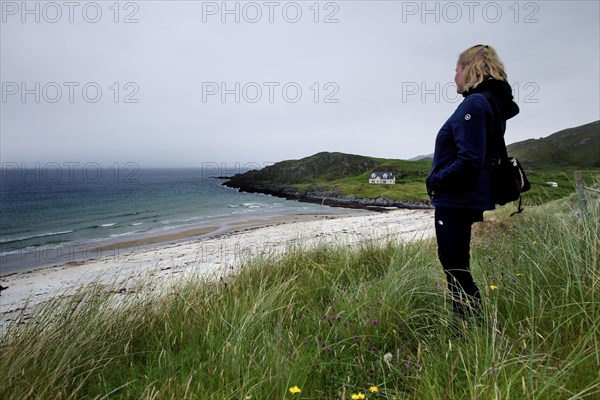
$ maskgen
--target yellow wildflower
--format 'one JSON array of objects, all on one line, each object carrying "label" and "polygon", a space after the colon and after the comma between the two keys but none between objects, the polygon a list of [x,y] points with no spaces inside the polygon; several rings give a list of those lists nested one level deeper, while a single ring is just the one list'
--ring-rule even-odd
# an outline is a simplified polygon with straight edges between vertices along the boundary
[{"label": "yellow wildflower", "polygon": [[289,389],[289,390],[291,394],[296,394],[301,393],[301,389],[297,386],[294,386]]},{"label": "yellow wildflower", "polygon": [[498,287],[494,285],[490,285],[490,290],[495,291],[497,288]]},{"label": "yellow wildflower", "polygon": [[369,389],[369,390],[371,393],[375,393],[378,392],[378,388],[375,386],[371,386]]},{"label": "yellow wildflower", "polygon": [[362,393],[360,392],[356,394],[352,394],[351,398],[353,399],[351,400],[358,400],[365,399],[365,395]]}]

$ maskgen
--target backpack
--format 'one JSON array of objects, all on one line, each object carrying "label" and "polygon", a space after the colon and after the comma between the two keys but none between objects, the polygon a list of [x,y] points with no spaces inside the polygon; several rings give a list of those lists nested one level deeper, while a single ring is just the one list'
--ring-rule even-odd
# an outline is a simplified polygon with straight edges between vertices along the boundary
[{"label": "backpack", "polygon": [[[519,161],[514,157],[509,157],[507,151],[503,135],[500,129],[495,129],[490,133],[492,146],[497,151],[498,159],[498,163],[492,173],[492,198],[495,204],[504,205],[513,201],[519,200],[517,211],[513,212],[510,216],[523,212],[521,193],[528,191],[531,187],[524,170]],[[494,121],[498,121],[499,112],[497,104],[491,92],[482,92],[489,100],[493,110],[494,117]]]}]

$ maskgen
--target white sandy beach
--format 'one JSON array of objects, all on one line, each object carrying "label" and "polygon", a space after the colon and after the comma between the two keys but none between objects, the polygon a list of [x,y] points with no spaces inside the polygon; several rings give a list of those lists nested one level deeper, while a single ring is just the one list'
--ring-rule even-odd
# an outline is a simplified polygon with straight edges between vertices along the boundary
[{"label": "white sandy beach", "polygon": [[294,217],[251,221],[229,228],[237,229],[216,237],[183,241],[175,244],[165,244],[150,248],[133,248],[95,259],[52,266],[0,276],[0,285],[8,288],[0,294],[0,323],[4,325],[21,313],[27,315],[37,306],[46,301],[90,284],[100,284],[109,286],[117,291],[126,292],[142,283],[151,288],[165,288],[185,277],[196,275],[217,278],[235,273],[243,260],[262,254],[279,254],[292,247],[310,247],[322,244],[330,244],[351,246],[361,242],[397,240],[406,242],[430,237],[434,235],[433,210],[395,210],[385,213],[376,213],[358,216],[340,216],[322,215],[311,218]]}]

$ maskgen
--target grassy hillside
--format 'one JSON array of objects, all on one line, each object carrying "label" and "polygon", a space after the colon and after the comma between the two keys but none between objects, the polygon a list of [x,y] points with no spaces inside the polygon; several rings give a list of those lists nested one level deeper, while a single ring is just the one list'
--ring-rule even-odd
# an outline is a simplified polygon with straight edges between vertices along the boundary
[{"label": "grassy hillside", "polygon": [[240,274],[214,283],[191,278],[162,297],[144,296],[142,288],[134,294],[120,295],[119,308],[114,305],[115,288],[98,287],[48,305],[23,325],[16,321],[7,327],[8,332],[0,341],[0,399],[192,399],[215,400],[238,399],[275,399],[348,400],[352,398],[436,400],[443,399],[585,399],[595,399],[599,397],[600,333],[599,251],[600,211],[597,199],[591,199],[588,213],[581,213],[574,199],[540,207],[513,219],[496,212],[494,221],[475,224],[472,257],[473,274],[482,291],[483,314],[477,319],[457,320],[450,311],[443,272],[437,260],[434,241],[380,244],[364,243],[355,249],[333,243],[310,250],[294,248],[284,255],[269,255],[247,260]]},{"label": "grassy hillside", "polygon": [[[430,161],[411,161],[391,159],[375,158],[370,158],[375,162],[375,166],[357,175],[327,181],[315,182],[318,185],[325,185],[333,187],[343,193],[348,195],[352,195],[357,198],[373,198],[384,197],[393,200],[418,201],[425,202],[429,201],[425,188],[424,183],[429,171]],[[396,177],[396,185],[376,185],[368,183],[370,175],[374,171],[389,172],[393,172]]]},{"label": "grassy hillside", "polygon": [[371,171],[388,171],[396,173],[397,178],[404,179],[412,177],[422,177],[427,174],[430,161],[411,161],[379,158],[335,152],[322,152],[314,155],[297,160],[282,161],[259,170],[251,171],[244,174],[248,180],[259,182],[270,182],[284,184],[319,184],[335,182],[362,182],[367,181]]},{"label": "grassy hillside", "polygon": [[600,168],[600,120],[591,123],[557,132],[545,138],[533,139],[515,143],[507,146],[509,154],[514,156],[521,160],[526,168],[555,170],[564,167],[588,169],[593,168]]},{"label": "grassy hillside", "polygon": [[[357,198],[373,198],[385,197],[392,200],[398,200],[427,202],[428,199],[424,185],[424,181],[429,171],[430,161],[411,161],[379,158],[333,152],[323,152],[298,160],[289,160],[280,162],[262,169],[236,175],[231,181],[234,185],[239,182],[248,182],[254,184],[277,184],[293,186],[302,190],[309,190],[328,191],[345,195],[351,195]],[[396,185],[373,185],[368,183],[369,176],[373,171],[392,172],[396,175]]]},{"label": "grassy hillside", "polygon": [[257,182],[269,182],[285,184],[315,183],[328,182],[351,176],[356,176],[377,166],[377,162],[371,157],[333,152],[334,153],[323,152],[297,160],[292,160],[282,161],[275,164],[256,171],[251,171],[245,174],[247,179]]},{"label": "grassy hillside", "polygon": [[[559,131],[544,138],[528,140],[511,144],[507,146],[508,153],[521,161],[532,185],[532,190],[522,196],[527,204],[540,204],[547,201],[567,196],[575,192],[574,175],[576,171],[581,172],[585,182],[590,186],[600,174],[600,120],[584,125]],[[559,187],[550,187],[547,182],[557,182]]]}]

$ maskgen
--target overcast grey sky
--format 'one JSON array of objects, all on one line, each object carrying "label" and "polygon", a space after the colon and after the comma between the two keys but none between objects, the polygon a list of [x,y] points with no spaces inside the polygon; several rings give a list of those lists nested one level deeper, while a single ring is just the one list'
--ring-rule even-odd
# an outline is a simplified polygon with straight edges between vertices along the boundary
[{"label": "overcast grey sky", "polygon": [[97,163],[103,166],[133,162],[142,167],[198,167],[205,163],[259,165],[308,156],[321,151],[336,151],[380,157],[405,159],[432,152],[437,131],[463,98],[456,94],[453,81],[456,58],[462,50],[479,43],[494,45],[504,63],[522,113],[508,123],[507,143],[545,136],[562,129],[600,119],[600,19],[599,0],[586,1],[460,1],[456,2],[366,1],[227,1],[40,2],[2,1],[1,48],[0,60],[2,86],[0,155],[3,163]]}]

